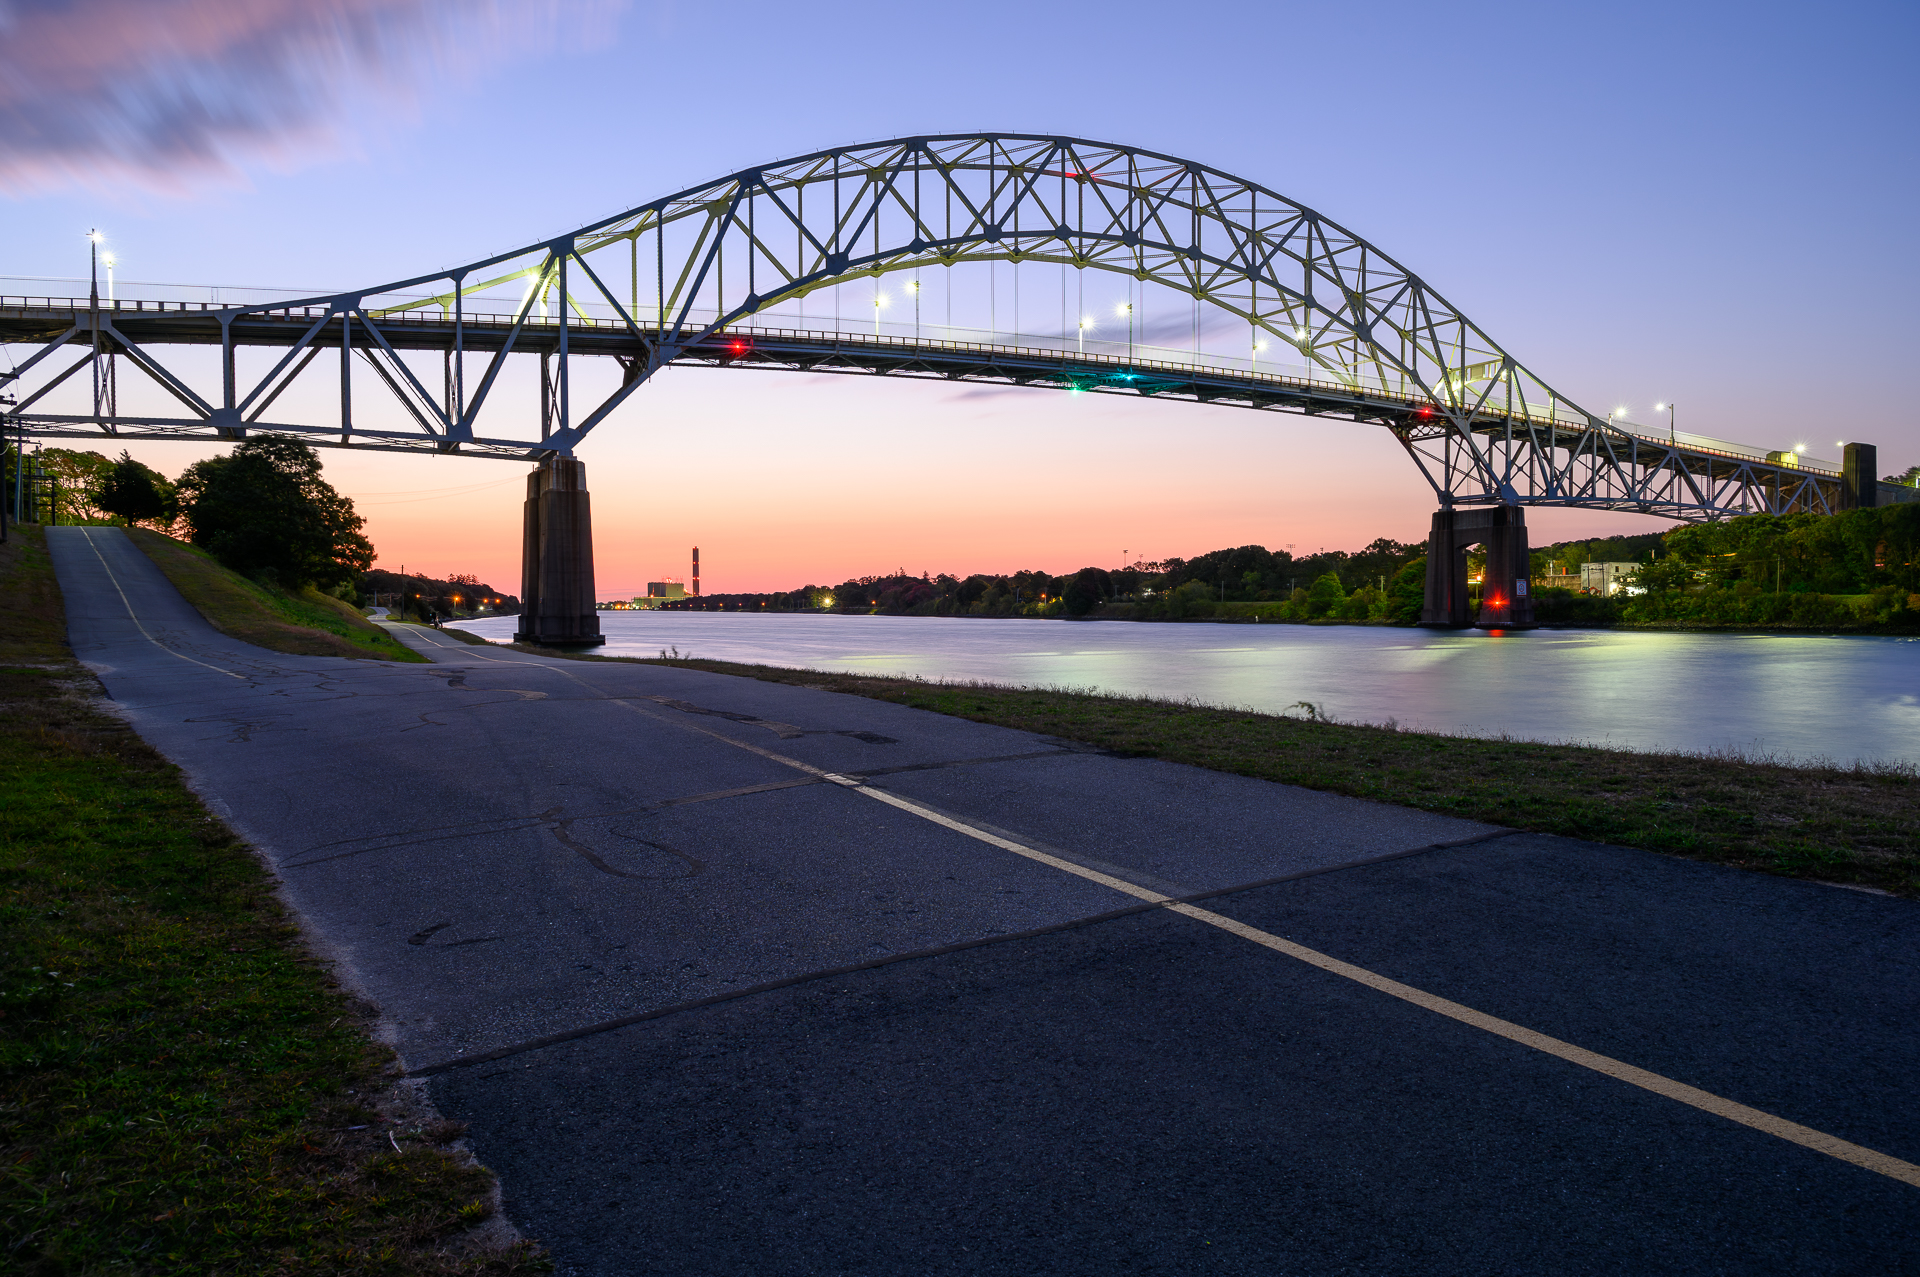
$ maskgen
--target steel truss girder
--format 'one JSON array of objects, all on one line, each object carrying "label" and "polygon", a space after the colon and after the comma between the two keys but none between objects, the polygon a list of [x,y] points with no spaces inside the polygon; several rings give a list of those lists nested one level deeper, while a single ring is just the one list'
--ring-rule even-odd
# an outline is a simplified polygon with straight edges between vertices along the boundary
[{"label": "steel truss girder", "polygon": [[[0,340],[42,347],[18,368],[24,374],[60,345],[90,340],[103,355],[123,354],[197,415],[191,418],[19,415],[29,429],[61,438],[92,435],[237,438],[251,431],[290,433],[338,446],[529,457],[568,452],[668,363],[713,363],[997,381],[1334,415],[1393,428],[1444,504],[1515,501],[1691,512],[1682,517],[1716,518],[1771,493],[1767,508],[1832,506],[1838,481],[1740,458],[1652,445],[1588,414],[1521,366],[1423,281],[1354,233],[1268,188],[1188,160],[1114,144],[1041,134],[915,136],[830,150],[740,171],[508,254],[360,291],[270,304],[148,310],[76,305],[0,308]],[[1142,367],[1119,373],[1103,362],[1042,355],[829,336],[755,340],[745,359],[725,345],[758,312],[850,278],[981,262],[1045,263],[1121,274],[1183,293],[1293,347],[1313,376],[1295,382],[1227,369]],[[538,353],[550,365],[538,435],[479,436],[475,430],[510,353]],[[261,419],[278,397],[330,347],[340,351],[340,416],[334,424]],[[353,370],[358,362],[406,409],[413,431],[370,429],[353,420]],[[619,358],[620,387],[575,418],[572,401],[572,358]],[[219,385],[198,388],[154,354],[157,347],[220,345]],[[281,347],[285,354],[263,378],[240,385],[233,352],[239,346]],[[446,352],[446,385],[437,399],[400,355],[412,349]],[[510,313],[473,314],[470,302],[513,296]],[[485,372],[468,388],[467,354],[487,356]]]}]

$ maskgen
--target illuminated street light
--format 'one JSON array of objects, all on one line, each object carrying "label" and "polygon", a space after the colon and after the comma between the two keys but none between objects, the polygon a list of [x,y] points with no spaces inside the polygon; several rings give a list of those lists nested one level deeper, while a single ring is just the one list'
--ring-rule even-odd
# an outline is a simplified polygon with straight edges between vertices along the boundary
[{"label": "illuminated street light", "polygon": [[1077,327],[1077,336],[1079,353],[1084,355],[1084,341],[1086,331],[1095,327],[1094,320],[1089,316],[1083,316],[1079,321]]},{"label": "illuminated street light", "polygon": [[1654,405],[1654,411],[1668,411],[1670,421],[1670,444],[1676,443],[1677,437],[1674,424],[1675,405],[1669,401]]}]

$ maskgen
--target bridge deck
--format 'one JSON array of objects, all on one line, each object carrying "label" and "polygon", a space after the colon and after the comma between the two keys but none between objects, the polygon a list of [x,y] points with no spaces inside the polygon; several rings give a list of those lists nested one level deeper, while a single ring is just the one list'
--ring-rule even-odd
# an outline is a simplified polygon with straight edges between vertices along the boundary
[{"label": "bridge deck", "polygon": [[[680,351],[671,362],[686,365],[906,376],[1163,398],[1332,417],[1393,428],[1414,443],[1448,434],[1448,406],[1435,400],[1359,385],[1227,367],[1041,347],[737,325]],[[1839,471],[1813,464],[1773,464],[1762,451],[1731,444],[1680,443],[1611,426],[1511,411],[1492,402],[1463,416],[1475,434],[1575,453],[1602,448],[1624,465],[1676,465],[1708,484],[1756,466],[1780,471],[1789,482],[1840,478]],[[231,315],[232,341],[239,346],[293,348],[330,312],[315,306],[243,311],[213,303],[130,301],[101,307],[111,324],[136,345],[221,345],[224,315]],[[553,353],[560,342],[561,325],[556,319],[530,316],[516,328],[512,315],[471,314],[456,323],[450,312],[410,310],[379,315],[381,335],[394,350],[491,355],[509,347],[520,353]],[[0,343],[45,343],[89,322],[90,306],[79,299],[0,297]],[[569,353],[630,361],[644,358],[662,330],[591,317],[575,317],[566,326]],[[352,345],[371,352],[381,344],[357,324]],[[337,349],[338,337],[316,342]],[[91,426],[92,417],[70,419]]]}]

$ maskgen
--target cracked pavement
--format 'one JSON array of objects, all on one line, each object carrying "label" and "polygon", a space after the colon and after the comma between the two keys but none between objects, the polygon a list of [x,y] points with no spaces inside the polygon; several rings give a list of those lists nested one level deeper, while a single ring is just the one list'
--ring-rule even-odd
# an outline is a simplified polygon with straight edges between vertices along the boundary
[{"label": "cracked pavement", "polygon": [[[394,1047],[502,1176],[508,1214],[574,1273],[1920,1271],[1912,1224],[1920,1190],[1450,1023],[1115,892],[1099,875],[1173,898],[1264,882],[1207,906],[1441,994],[1905,1159],[1920,1158],[1913,904],[1561,839],[1504,836],[1491,826],[1167,764],[829,692],[663,667],[542,658],[391,626],[434,665],[275,655],[219,635],[117,529],[49,529],[74,646],[134,725],[269,862],[321,948],[382,1012]],[[994,846],[1006,839],[1082,874]],[[870,801],[849,780],[906,805]]]}]

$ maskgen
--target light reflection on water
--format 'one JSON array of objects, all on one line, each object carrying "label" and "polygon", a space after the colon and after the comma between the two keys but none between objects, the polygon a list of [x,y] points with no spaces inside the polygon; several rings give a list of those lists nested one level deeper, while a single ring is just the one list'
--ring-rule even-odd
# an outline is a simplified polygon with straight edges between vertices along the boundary
[{"label": "light reflection on water", "polygon": [[[1378,723],[1393,719],[1404,727],[1655,749],[1771,751],[1806,758],[1920,760],[1920,640],[1906,638],[1550,631],[1503,635],[1341,626],[1171,624],[680,612],[600,613],[607,655],[654,656],[663,648],[712,659],[853,672],[1133,692],[1276,712],[1309,700],[1340,720]],[[465,622],[463,628],[504,641],[512,634],[514,617]]]}]

